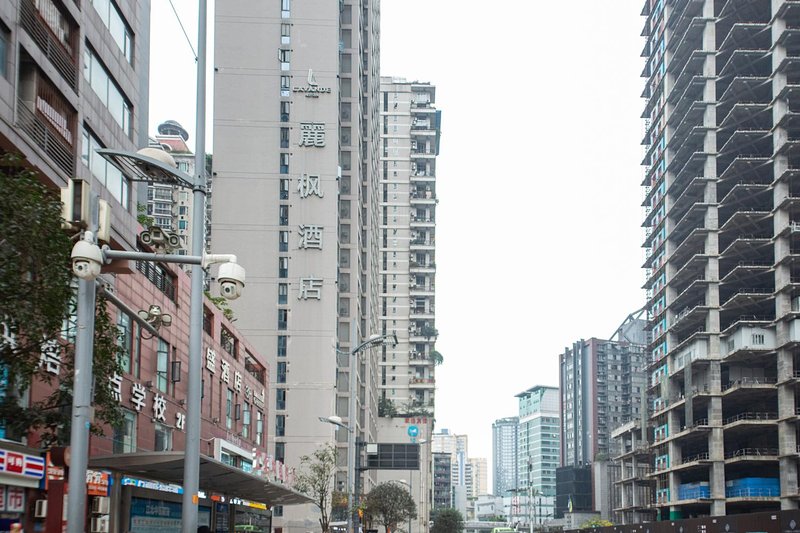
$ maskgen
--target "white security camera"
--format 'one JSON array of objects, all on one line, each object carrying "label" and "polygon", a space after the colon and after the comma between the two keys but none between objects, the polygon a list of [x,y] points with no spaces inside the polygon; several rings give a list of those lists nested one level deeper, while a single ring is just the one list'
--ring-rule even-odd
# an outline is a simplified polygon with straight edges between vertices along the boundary
[{"label": "white security camera", "polygon": [[80,240],[74,246],[71,255],[73,272],[78,278],[90,281],[96,279],[100,273],[103,262],[103,256],[99,246],[88,240]]},{"label": "white security camera", "polygon": [[217,277],[220,288],[220,294],[225,298],[229,300],[234,300],[241,296],[245,281],[245,268],[234,262],[228,262],[220,265]]},{"label": "white security camera", "polygon": [[157,226],[151,226],[148,230],[144,231],[140,234],[140,241],[144,244],[153,246],[158,252],[170,251],[181,248],[181,243],[180,238],[177,234],[171,233]]}]

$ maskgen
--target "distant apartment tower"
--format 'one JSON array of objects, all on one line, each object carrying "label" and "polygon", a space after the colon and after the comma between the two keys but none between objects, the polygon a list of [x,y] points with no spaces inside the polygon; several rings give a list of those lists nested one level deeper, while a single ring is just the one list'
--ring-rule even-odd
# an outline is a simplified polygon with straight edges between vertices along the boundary
[{"label": "distant apartment tower", "polygon": [[517,466],[518,454],[518,431],[519,417],[506,417],[495,421],[492,426],[493,482],[493,494],[502,497],[507,495],[509,491],[518,489],[518,470]]},{"label": "distant apartment tower", "polygon": [[468,436],[451,434],[448,429],[443,429],[438,433],[434,433],[433,438],[432,453],[446,453],[450,455],[452,463],[451,472],[451,485],[454,487],[459,486],[466,487],[466,473],[468,454]]},{"label": "distant apartment tower", "polygon": [[561,423],[561,466],[579,466],[591,464],[596,458],[605,458],[616,455],[615,444],[610,437],[612,429],[637,417],[641,409],[641,397],[646,394],[645,361],[645,349],[647,338],[645,330],[646,322],[637,316],[627,318],[614,334],[611,340],[592,338],[578,341],[560,355],[560,400],[563,417]]},{"label": "distant apartment tower", "polygon": [[535,386],[517,395],[519,412],[518,437],[517,477],[519,482],[518,489],[525,491],[526,497],[530,496],[532,491],[537,507],[537,523],[542,523],[544,517],[553,515],[556,492],[556,469],[559,465],[559,431],[560,427],[559,388],[546,386]]},{"label": "distant apartment tower", "polygon": [[470,476],[468,491],[468,497],[475,498],[488,493],[488,468],[486,458],[468,458],[468,463],[471,475]]},{"label": "distant apartment tower", "polygon": [[[357,400],[355,420],[348,420],[350,351],[371,334],[382,333],[378,295],[379,247],[379,76],[378,71],[379,13],[377,4],[344,0],[332,3],[243,0],[215,13],[214,209],[212,223],[212,250],[237,249],[239,262],[247,268],[247,292],[233,306],[239,325],[259,351],[267,355],[276,382],[271,391],[268,423],[272,456],[297,469],[301,459],[324,443],[335,442],[344,458],[348,434],[318,420],[318,416],[340,415],[362,441],[377,443],[378,382],[380,354],[374,348],[362,354],[356,366]],[[318,511],[311,505],[275,509],[273,526],[284,533],[305,531],[318,519]],[[346,489],[346,465],[342,465],[335,479],[336,489]],[[366,493],[375,482],[374,472],[366,472],[363,486]]]},{"label": "distant apartment tower", "polygon": [[437,333],[435,326],[435,280],[436,208],[438,201],[436,194],[436,157],[439,151],[440,123],[441,112],[434,107],[435,87],[427,83],[408,82],[401,78],[381,77],[381,140],[382,144],[379,199],[381,212],[380,229],[380,311],[383,330],[396,332],[399,343],[395,349],[384,347],[381,365],[380,393],[382,402],[400,415],[406,414],[432,416],[434,411],[435,369],[440,357],[435,348]]},{"label": "distant apartment tower", "polygon": [[645,109],[644,205],[646,292],[652,342],[649,346],[653,476],[657,484],[654,506],[663,520],[703,515],[722,516],[757,510],[798,509],[798,378],[800,371],[798,312],[800,308],[800,169],[797,112],[800,105],[798,56],[800,16],[795,1],[719,1],[667,2],[648,0],[644,3]]},{"label": "distant apartment tower", "polygon": [[433,505],[432,510],[434,513],[438,510],[452,508],[453,506],[452,486],[451,482],[452,474],[451,472],[452,458],[450,453],[438,452],[432,453],[433,469],[433,484],[432,488],[433,494],[432,499]]},{"label": "distant apartment tower", "polygon": [[[191,218],[193,211],[193,196],[191,190],[168,184],[155,182],[147,184],[147,198],[145,214],[152,219],[154,225],[180,237],[181,248],[172,252],[179,255],[187,255],[191,253],[191,235],[192,229]],[[179,170],[193,176],[195,171],[195,157],[193,151],[187,144],[190,135],[177,121],[168,120],[158,126],[158,133],[148,141],[150,146],[160,148],[169,153],[175,161]],[[205,241],[207,249],[210,243],[211,189],[210,172],[206,169],[207,192],[205,206]]]}]

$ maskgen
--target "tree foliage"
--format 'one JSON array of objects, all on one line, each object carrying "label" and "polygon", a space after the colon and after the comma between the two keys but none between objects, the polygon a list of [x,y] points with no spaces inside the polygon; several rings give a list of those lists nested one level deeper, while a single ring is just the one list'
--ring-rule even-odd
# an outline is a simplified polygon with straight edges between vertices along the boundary
[{"label": "tree foliage", "polygon": [[[3,232],[0,242],[0,378],[0,420],[5,421],[8,435],[19,438],[29,431],[39,431],[43,446],[67,443],[69,439],[74,368],[74,347],[62,328],[74,310],[70,257],[72,245],[70,238],[61,228],[61,204],[59,195],[42,184],[35,173],[26,169],[19,157],[4,153],[0,158],[0,222]],[[109,317],[105,303],[101,300],[97,306],[94,355],[94,374],[103,378],[96,381],[94,389],[95,418],[101,424],[118,424],[122,416],[107,377],[119,371],[118,330]],[[53,384],[52,392],[44,398],[33,402],[26,401],[26,394],[35,380]],[[56,352],[61,360],[57,374],[50,373],[41,363],[43,352]],[[95,424],[92,429],[97,433],[102,430]]]},{"label": "tree foliage", "polygon": [[437,512],[433,519],[433,525],[431,529],[431,533],[461,533],[464,529],[464,520],[462,514],[456,509],[451,508],[447,509],[442,509]]},{"label": "tree foliage", "polygon": [[416,505],[410,492],[404,487],[395,483],[386,482],[378,485],[371,490],[366,496],[364,503],[365,512],[384,527],[386,532],[394,531],[397,525],[417,517]]},{"label": "tree foliage", "polygon": [[613,523],[607,520],[599,518],[593,518],[586,521],[579,526],[581,528],[598,527],[613,526]]},{"label": "tree foliage", "polygon": [[341,507],[342,494],[334,490],[334,479],[337,467],[337,449],[331,444],[326,444],[313,452],[310,456],[306,455],[300,458],[300,472],[296,479],[295,488],[314,500],[314,504],[320,511],[319,522],[323,533],[328,533],[331,517],[335,508]]}]

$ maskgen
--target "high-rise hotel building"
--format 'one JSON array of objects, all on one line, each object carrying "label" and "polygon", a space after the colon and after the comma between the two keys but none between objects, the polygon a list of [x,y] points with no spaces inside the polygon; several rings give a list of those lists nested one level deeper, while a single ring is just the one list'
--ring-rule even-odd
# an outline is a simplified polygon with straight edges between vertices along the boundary
[{"label": "high-rise hotel building", "polygon": [[798,431],[800,358],[798,354],[800,297],[800,123],[797,112],[800,107],[800,10],[796,2],[777,0],[647,0],[644,6],[646,102],[645,171],[646,285],[651,333],[649,378],[651,434],[656,508],[662,519],[794,508],[798,506]]},{"label": "high-rise hotel building", "polygon": [[[321,443],[337,441],[344,458],[348,432],[319,421],[318,417],[340,415],[364,442],[377,442],[378,349],[363,352],[358,363],[358,417],[348,421],[349,352],[364,338],[380,332],[377,274],[379,269],[376,228],[380,221],[378,208],[379,144],[379,10],[377,1],[308,2],[241,0],[215,12],[214,210],[212,220],[213,249],[238,249],[239,262],[247,268],[247,293],[233,306],[241,332],[268,357],[275,383],[270,388],[268,428],[270,454],[290,467],[299,468],[301,456],[312,453]],[[317,524],[318,511],[311,505],[275,509],[275,530],[305,532]],[[337,476],[337,488],[345,490],[345,467]],[[370,476],[363,487],[369,490]]]}]

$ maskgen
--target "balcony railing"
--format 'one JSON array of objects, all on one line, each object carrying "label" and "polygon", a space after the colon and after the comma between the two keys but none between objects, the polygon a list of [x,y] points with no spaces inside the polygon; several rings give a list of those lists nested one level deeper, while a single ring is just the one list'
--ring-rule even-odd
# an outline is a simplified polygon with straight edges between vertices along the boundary
[{"label": "balcony railing", "polygon": [[21,7],[20,22],[22,26],[69,85],[77,92],[78,86],[78,73],[77,62],[53,33],[48,26],[42,19],[32,0],[22,0]]},{"label": "balcony railing", "polygon": [[760,421],[777,420],[778,417],[777,413],[771,412],[744,412],[725,419],[724,423],[725,425],[741,421]]},{"label": "balcony railing", "polygon": [[32,111],[28,107],[24,101],[17,99],[17,126],[29,136],[56,164],[62,170],[69,176],[74,175],[75,165],[73,149],[59,134],[53,132],[51,128]]},{"label": "balcony railing", "polygon": [[742,457],[765,457],[770,458],[778,455],[778,449],[774,448],[744,448],[736,450],[730,452],[726,452],[725,457],[727,459]]}]

